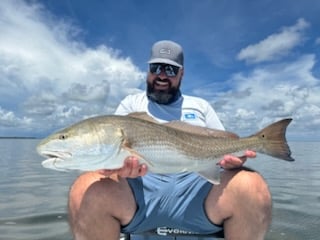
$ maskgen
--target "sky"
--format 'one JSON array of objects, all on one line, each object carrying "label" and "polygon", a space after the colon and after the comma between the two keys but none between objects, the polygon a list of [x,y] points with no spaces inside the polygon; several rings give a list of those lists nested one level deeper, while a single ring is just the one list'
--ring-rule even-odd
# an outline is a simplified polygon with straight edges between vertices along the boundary
[{"label": "sky", "polygon": [[182,84],[182,93],[205,98],[213,106],[226,129],[244,136],[255,132],[270,123],[288,117],[293,119],[287,130],[288,140],[320,140],[320,0],[295,1],[289,0],[164,0],[160,1],[150,0],[65,0],[61,1],[51,0],[0,0],[0,136],[20,136],[43,137],[55,131],[85,118],[106,114],[112,114],[121,100],[127,95],[144,91],[147,65],[151,47],[154,42],[165,39],[174,40],[183,46],[185,57],[185,72]]}]

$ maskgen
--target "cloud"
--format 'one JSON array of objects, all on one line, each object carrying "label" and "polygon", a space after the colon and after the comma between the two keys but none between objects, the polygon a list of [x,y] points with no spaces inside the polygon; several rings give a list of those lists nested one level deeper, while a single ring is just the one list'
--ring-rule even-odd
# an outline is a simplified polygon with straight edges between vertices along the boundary
[{"label": "cloud", "polygon": [[120,51],[104,45],[89,48],[85,43],[80,41],[82,30],[63,19],[57,19],[45,10],[41,4],[34,2],[28,3],[18,0],[2,0],[0,4],[0,27],[1,31],[0,38],[0,106],[3,114],[0,124],[19,126],[27,124],[37,131],[46,129],[50,130],[92,115],[112,113],[119,102],[125,95],[140,91],[139,88],[144,81],[146,75],[137,68],[129,57],[122,56]]},{"label": "cloud", "polygon": [[[211,102],[227,129],[244,135],[251,134],[253,129],[259,129],[268,124],[278,119],[290,117],[294,119],[289,132],[302,136],[306,134],[306,138],[310,137],[310,133],[316,133],[320,134],[319,130],[320,108],[320,79],[314,76],[313,69],[316,63],[316,57],[312,54],[299,56],[299,58],[291,61],[274,64],[269,64],[254,68],[247,73],[240,72],[235,74],[226,82],[222,83],[225,90],[210,96],[209,93],[206,97]],[[203,88],[198,88],[194,93],[199,95],[207,89],[218,89],[208,85]]]},{"label": "cloud", "polygon": [[303,19],[299,19],[296,24],[290,27],[284,27],[281,32],[273,34],[269,36],[265,39],[256,44],[252,44],[241,50],[237,57],[238,60],[243,60],[249,63],[257,63],[275,60],[287,55],[293,48],[300,44],[304,40],[303,35],[304,31],[310,24]]},{"label": "cloud", "polygon": [[3,110],[0,106],[0,126],[11,127],[18,127],[22,125],[24,125],[24,126],[29,124],[33,121],[30,118],[24,117],[21,119],[20,119],[16,116],[15,115],[12,111],[6,111],[4,108]]}]

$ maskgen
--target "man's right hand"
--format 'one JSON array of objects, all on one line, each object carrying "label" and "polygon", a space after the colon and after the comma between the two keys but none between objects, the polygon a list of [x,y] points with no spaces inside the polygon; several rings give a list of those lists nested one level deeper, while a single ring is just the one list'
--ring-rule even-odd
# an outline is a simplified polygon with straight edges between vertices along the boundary
[{"label": "man's right hand", "polygon": [[115,174],[123,178],[136,178],[140,176],[144,176],[147,172],[147,165],[143,164],[140,164],[138,158],[137,158],[133,156],[130,156],[126,158],[124,162],[124,166],[122,168],[113,170],[104,169],[102,170],[98,170],[99,173],[107,177],[108,177]]}]

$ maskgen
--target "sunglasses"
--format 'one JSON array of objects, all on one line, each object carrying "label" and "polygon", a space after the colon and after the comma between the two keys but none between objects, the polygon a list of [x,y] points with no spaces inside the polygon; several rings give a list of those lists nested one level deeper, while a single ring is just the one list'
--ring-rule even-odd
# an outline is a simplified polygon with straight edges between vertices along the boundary
[{"label": "sunglasses", "polygon": [[149,65],[149,69],[150,73],[158,75],[160,75],[162,71],[164,71],[167,77],[173,77],[177,76],[179,69],[179,67],[167,64],[159,63],[152,63]]}]

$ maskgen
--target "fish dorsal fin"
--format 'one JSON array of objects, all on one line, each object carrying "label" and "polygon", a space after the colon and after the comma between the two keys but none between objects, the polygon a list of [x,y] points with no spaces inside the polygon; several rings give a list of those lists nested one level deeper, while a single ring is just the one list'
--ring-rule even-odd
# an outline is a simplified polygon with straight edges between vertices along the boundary
[{"label": "fish dorsal fin", "polygon": [[[237,139],[240,137],[234,133],[222,130],[208,128],[194,125],[184,122],[177,120],[173,121],[172,121],[162,124],[164,125],[171,128],[188,133],[205,136],[217,138],[230,138]],[[127,115],[131,117],[144,120],[150,122],[161,124],[154,119],[145,112],[134,112]]]},{"label": "fish dorsal fin", "polygon": [[147,121],[149,122],[158,123],[160,123],[155,120],[155,119],[150,116],[145,112],[132,112],[134,113],[129,113],[127,116],[134,118],[135,118]]},{"label": "fish dorsal fin", "polygon": [[185,132],[193,134],[211,137],[218,138],[230,138],[237,139],[240,137],[234,133],[222,130],[215,129],[192,125],[188,123],[180,121],[170,121],[172,122],[165,123],[166,126],[172,128]]}]

